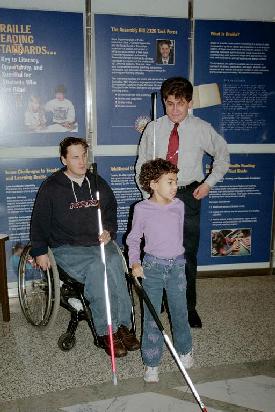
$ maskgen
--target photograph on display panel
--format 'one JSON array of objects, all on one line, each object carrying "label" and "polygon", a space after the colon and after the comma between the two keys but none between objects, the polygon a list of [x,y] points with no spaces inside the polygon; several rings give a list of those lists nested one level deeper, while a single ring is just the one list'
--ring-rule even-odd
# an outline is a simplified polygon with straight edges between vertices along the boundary
[{"label": "photograph on display panel", "polygon": [[211,256],[214,257],[229,256],[227,255],[236,256],[243,256],[251,254],[251,228],[242,228],[231,230],[233,229],[211,230]]},{"label": "photograph on display panel", "polygon": [[175,63],[175,40],[165,39],[160,39],[162,40],[157,39],[156,42],[156,63],[159,64],[165,64],[174,65]]}]

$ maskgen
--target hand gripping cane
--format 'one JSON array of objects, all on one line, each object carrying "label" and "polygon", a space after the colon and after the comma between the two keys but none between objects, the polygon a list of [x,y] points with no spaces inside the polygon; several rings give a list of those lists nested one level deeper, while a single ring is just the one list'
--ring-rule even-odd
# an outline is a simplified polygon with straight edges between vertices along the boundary
[{"label": "hand gripping cane", "polygon": [[207,412],[206,408],[202,402],[198,393],[195,388],[180,359],[177,353],[170,340],[169,336],[165,333],[164,328],[146,292],[136,277],[133,277],[138,290],[142,298],[145,302],[159,329],[162,334],[166,344],[177,364],[184,377],[186,382],[195,398],[202,412]]},{"label": "hand gripping cane", "polygon": [[[101,259],[104,266],[104,286],[105,300],[107,319],[109,339],[110,343],[111,355],[111,360],[113,380],[113,385],[117,385],[116,365],[115,360],[114,348],[112,328],[111,308],[109,294],[108,281],[106,267],[105,248],[103,242],[100,243]],[[98,215],[99,235],[103,234],[103,229],[101,213],[100,204],[100,199],[98,187],[98,182],[97,167],[96,163],[93,163],[92,166],[95,177],[96,187],[96,196],[98,203],[97,209],[98,211]]]}]

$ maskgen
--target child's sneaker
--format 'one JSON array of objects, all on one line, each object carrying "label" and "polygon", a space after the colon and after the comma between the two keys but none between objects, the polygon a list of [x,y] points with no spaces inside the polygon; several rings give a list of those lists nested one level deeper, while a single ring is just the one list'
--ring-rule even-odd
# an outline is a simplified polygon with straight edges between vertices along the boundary
[{"label": "child's sneaker", "polygon": [[193,350],[190,351],[190,352],[185,355],[183,354],[180,355],[180,359],[185,369],[188,369],[192,367],[194,363],[193,354]]},{"label": "child's sneaker", "polygon": [[144,380],[145,382],[154,383],[155,383],[159,382],[158,369],[158,367],[153,367],[147,366],[145,367]]}]

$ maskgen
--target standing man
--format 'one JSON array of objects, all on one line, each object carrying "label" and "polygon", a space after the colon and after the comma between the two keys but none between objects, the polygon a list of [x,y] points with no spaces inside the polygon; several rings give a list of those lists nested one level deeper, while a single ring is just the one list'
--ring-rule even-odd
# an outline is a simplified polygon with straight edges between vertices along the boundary
[{"label": "standing man", "polygon": [[[223,178],[229,167],[229,154],[226,142],[213,128],[210,124],[188,113],[192,105],[193,86],[187,79],[180,77],[173,77],[164,81],[161,88],[161,95],[167,114],[159,118],[154,122],[149,123],[144,131],[139,147],[136,169],[136,179],[139,186],[138,177],[143,163],[154,158],[164,158],[177,165],[179,169],[178,178],[178,188],[177,197],[183,201],[185,205],[184,243],[186,262],[188,320],[191,327],[202,328],[202,323],[200,317],[196,310],[196,290],[197,256],[200,234],[200,217],[201,199],[207,196],[210,190],[217,182]],[[205,178],[203,173],[202,160],[204,153],[210,154],[213,158],[213,166],[210,174]]]},{"label": "standing man", "polygon": [[[36,264],[45,270],[51,266],[48,255],[48,246],[52,249],[57,264],[72,277],[84,284],[84,294],[89,301],[100,346],[105,349],[107,354],[111,355],[105,304],[104,281],[104,266],[101,258],[100,243],[104,243],[111,305],[114,350],[116,358],[124,356],[130,351],[139,349],[139,343],[135,336],[128,329],[131,323],[131,304],[129,296],[121,257],[112,241],[117,231],[117,204],[113,192],[104,179],[90,172],[88,168],[88,144],[83,138],[66,137],[60,144],[60,157],[64,167],[47,178],[40,188],[34,206],[31,224],[31,233],[32,255],[35,259]],[[97,186],[100,193],[100,203],[103,231],[99,236],[98,203],[96,196]]]}]

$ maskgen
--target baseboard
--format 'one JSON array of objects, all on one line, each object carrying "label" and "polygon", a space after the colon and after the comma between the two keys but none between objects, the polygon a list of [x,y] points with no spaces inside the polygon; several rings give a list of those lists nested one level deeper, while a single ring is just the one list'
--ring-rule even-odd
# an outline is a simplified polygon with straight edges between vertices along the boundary
[{"label": "baseboard", "polygon": [[275,275],[275,269],[269,268],[261,268],[257,269],[242,269],[228,270],[202,271],[198,271],[197,277],[200,278],[210,278],[231,277],[239,277],[258,276]]}]

